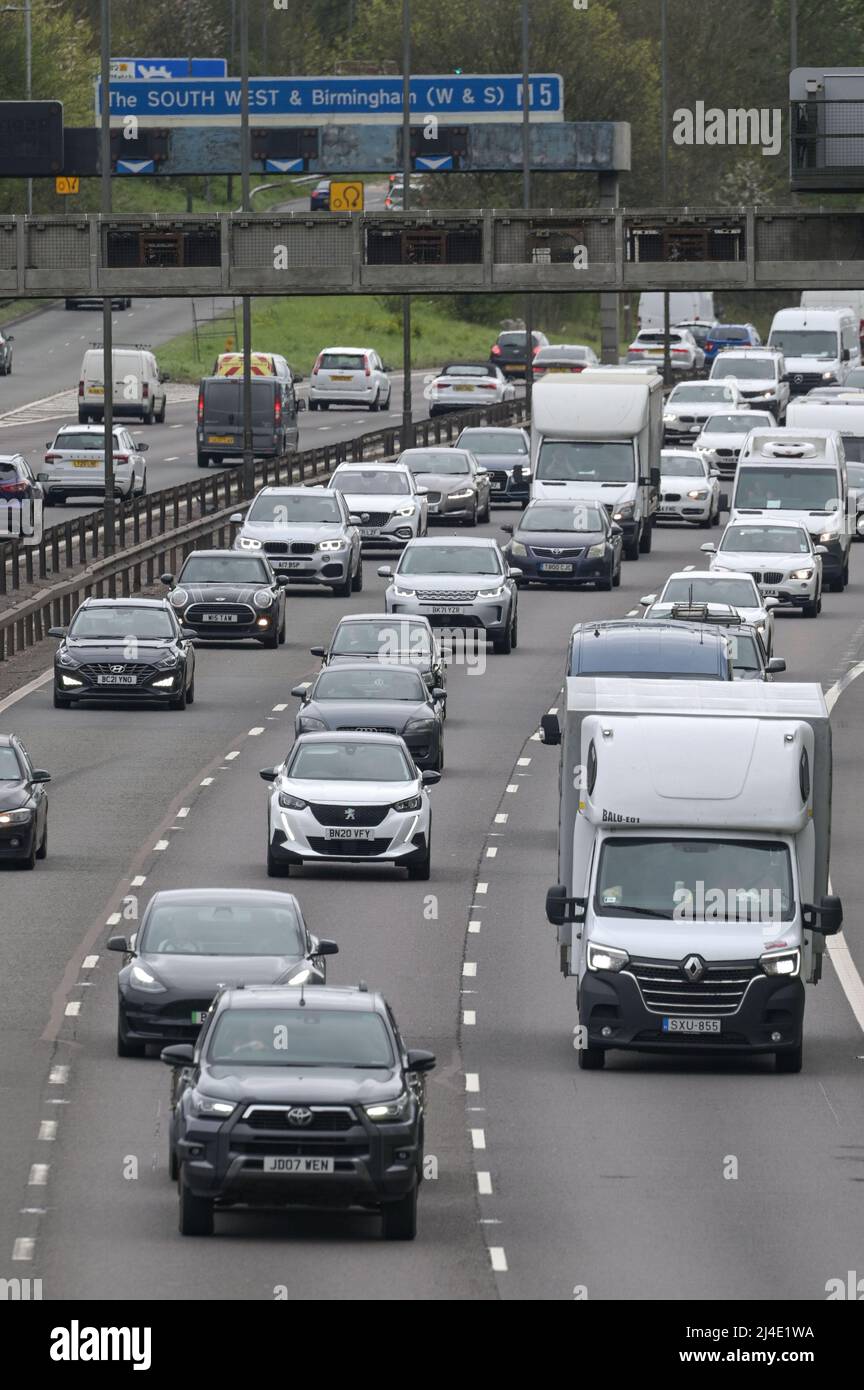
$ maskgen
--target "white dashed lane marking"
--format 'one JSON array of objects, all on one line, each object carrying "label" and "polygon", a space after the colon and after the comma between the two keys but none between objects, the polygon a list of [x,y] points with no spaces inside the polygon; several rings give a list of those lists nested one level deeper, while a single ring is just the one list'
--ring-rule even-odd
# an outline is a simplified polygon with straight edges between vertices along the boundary
[{"label": "white dashed lane marking", "polygon": [[57,1122],[52,1120],[42,1120],[40,1124],[37,1138],[41,1141],[51,1142],[56,1139],[57,1126]]},{"label": "white dashed lane marking", "polygon": [[477,1173],[478,1195],[492,1195],[492,1190],[491,1173],[482,1171]]},{"label": "white dashed lane marking", "polygon": [[14,1243],[12,1259],[15,1261],[27,1261],[32,1260],[35,1246],[35,1240],[31,1237],[22,1237],[16,1239]]},{"label": "white dashed lane marking", "polygon": [[50,1165],[46,1164],[33,1164],[31,1167],[28,1182],[28,1186],[45,1186],[47,1183]]},{"label": "white dashed lane marking", "polygon": [[142,887],[146,880],[146,876],[142,875],[136,875],[131,881],[131,887]]},{"label": "white dashed lane marking", "polygon": [[503,1247],[490,1247],[489,1251],[493,1272],[508,1272],[508,1266],[505,1251]]},{"label": "white dashed lane marking", "polygon": [[91,970],[95,968],[99,960],[99,955],[90,955],[85,957],[81,965],[82,970]]},{"label": "white dashed lane marking", "polygon": [[472,1026],[476,1025],[476,1014],[474,1010],[465,1010],[463,1013],[463,1026]]},{"label": "white dashed lane marking", "polygon": [[466,1092],[474,1093],[479,1091],[479,1073],[466,1073],[465,1080],[465,1086]]},{"label": "white dashed lane marking", "polygon": [[481,922],[475,919],[469,920],[468,931],[473,934],[479,933],[481,929]]},{"label": "white dashed lane marking", "polygon": [[154,851],[162,852],[168,848],[170,843],[167,839],[163,839],[156,842],[154,846]]},{"label": "white dashed lane marking", "polygon": [[70,1017],[76,1017],[80,1014],[81,1008],[81,1001],[71,1001],[66,1004],[64,1012],[65,1016]]},{"label": "white dashed lane marking", "polygon": [[68,1065],[54,1065],[49,1072],[49,1084],[58,1085],[64,1085],[68,1080],[70,1069]]},{"label": "white dashed lane marking", "polygon": [[471,1136],[472,1145],[475,1150],[485,1150],[486,1146],[485,1131],[480,1128],[472,1128],[470,1132]]}]

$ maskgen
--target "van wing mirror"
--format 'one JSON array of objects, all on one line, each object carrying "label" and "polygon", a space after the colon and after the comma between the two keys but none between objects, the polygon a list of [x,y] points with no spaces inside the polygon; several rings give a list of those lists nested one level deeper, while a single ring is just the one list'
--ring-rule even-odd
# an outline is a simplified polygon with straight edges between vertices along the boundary
[{"label": "van wing mirror", "polygon": [[551,746],[561,745],[561,730],[558,715],[547,713],[541,717],[541,741],[545,744]]},{"label": "van wing mirror", "polygon": [[546,914],[550,923],[560,927],[566,923],[580,922],[584,921],[587,899],[582,898],[568,897],[565,885],[558,884],[548,889],[546,900]]},{"label": "van wing mirror", "polygon": [[843,921],[843,912],[841,899],[837,896],[829,895],[821,898],[819,907],[806,904],[802,906],[802,918],[803,924],[808,930],[817,931],[824,935],[836,935],[841,929]]}]

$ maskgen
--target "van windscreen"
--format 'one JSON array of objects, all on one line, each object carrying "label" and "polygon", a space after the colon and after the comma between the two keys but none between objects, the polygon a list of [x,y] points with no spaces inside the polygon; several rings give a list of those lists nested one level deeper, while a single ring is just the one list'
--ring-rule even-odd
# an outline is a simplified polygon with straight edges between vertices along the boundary
[{"label": "van windscreen", "polygon": [[541,481],[564,481],[595,482],[601,484],[626,484],[633,481],[635,474],[634,450],[630,442],[598,441],[546,440],[541,445],[537,461],[536,478]]}]

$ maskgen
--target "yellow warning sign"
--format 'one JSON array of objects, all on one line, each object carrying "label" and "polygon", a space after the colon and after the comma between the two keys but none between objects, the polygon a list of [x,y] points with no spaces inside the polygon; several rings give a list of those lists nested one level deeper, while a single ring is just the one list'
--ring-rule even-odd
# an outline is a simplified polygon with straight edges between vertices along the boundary
[{"label": "yellow warning sign", "polygon": [[70,195],[79,193],[79,189],[80,181],[79,177],[66,176],[60,176],[55,179],[55,190],[58,195]]},{"label": "yellow warning sign", "polygon": [[331,181],[330,186],[329,206],[331,212],[362,212],[364,208],[364,186],[362,181]]}]

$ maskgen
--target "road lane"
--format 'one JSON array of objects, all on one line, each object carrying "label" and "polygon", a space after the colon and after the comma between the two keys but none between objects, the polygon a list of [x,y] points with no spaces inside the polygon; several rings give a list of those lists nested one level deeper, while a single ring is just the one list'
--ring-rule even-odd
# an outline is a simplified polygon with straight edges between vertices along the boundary
[{"label": "road lane", "polygon": [[[554,859],[554,752],[525,741],[558,691],[567,632],[577,618],[620,615],[683,563],[698,563],[702,533],[669,528],[656,535],[654,553],[624,567],[623,589],[611,594],[522,592],[519,650],[507,658],[490,655],[485,677],[452,669],[445,780],[434,792],[433,877],[429,885],[413,885],[362,867],[356,874],[319,871],[290,880],[316,930],[340,938],[344,952],[332,962],[331,981],[365,978],[386,988],[407,1038],[437,1048],[442,1065],[432,1080],[429,1146],[440,1172],[423,1193],[419,1243],[394,1255],[367,1218],[223,1216],[214,1242],[184,1241],[176,1234],[174,1193],[164,1173],[166,1075],[156,1061],[120,1062],[113,1055],[115,958],[105,955],[72,999],[83,1003],[80,1018],[63,1015],[68,998],[55,993],[89,926],[101,930],[143,853],[144,896],[157,887],[216,881],[264,884],[264,794],[256,770],[277,760],[286,745],[293,706],[289,688],[315,668],[309,651],[347,607],[379,608],[382,585],[367,560],[364,593],[347,601],[292,592],[288,647],[280,652],[202,649],[197,702],[187,714],[109,709],[54,712],[43,689],[2,716],[54,773],[51,856],[34,874],[2,874],[0,976],[15,983],[13,1004],[1,1024],[0,1096],[8,1122],[0,1138],[0,1238],[7,1253],[18,1235],[37,1235],[33,1275],[45,1275],[47,1296],[176,1298],[193,1286],[200,1297],[269,1297],[279,1283],[294,1297],[487,1298],[494,1294],[480,1219],[501,1221],[488,1242],[506,1247],[511,1273],[499,1276],[499,1295],[569,1297],[580,1282],[597,1298],[619,1270],[626,1296],[645,1296],[652,1258],[669,1296],[728,1297],[732,1269],[749,1253],[760,1298],[803,1286],[807,1243],[841,1275],[851,1264],[835,1174],[853,1171],[860,1135],[848,1112],[857,1038],[842,996],[831,978],[810,995],[808,1060],[802,1077],[776,1078],[755,1062],[746,1074],[686,1075],[646,1059],[627,1060],[596,1077],[578,1074],[569,1040],[576,1013],[570,988],[559,976],[542,902]],[[815,678],[849,660],[859,644],[860,582],[845,595],[828,595],[817,623],[780,615],[776,647],[789,661],[789,679]],[[240,752],[196,798],[164,851],[151,851],[168,806],[214,757]],[[814,1179],[827,1185],[839,1216],[799,1215],[813,1193]],[[46,1190],[27,1193],[28,1168],[49,1148],[52,1167]],[[73,1068],[62,1108],[46,1078],[51,1064]],[[720,1158],[741,1151],[743,1175],[737,1186],[719,1176]],[[61,1004],[63,1044],[39,1042],[47,1021]],[[38,1121],[62,1111],[57,1141],[37,1141]],[[855,863],[835,854],[835,881],[857,884]],[[475,1169],[492,1172],[494,1195],[477,1203]],[[468,1131],[478,1126],[489,1134],[482,1165],[470,1147]],[[707,1167],[719,1188],[707,1197],[694,1176]],[[484,856],[490,828],[502,839],[494,864]],[[464,1095],[464,1070],[480,1074],[480,1093]],[[682,1213],[698,1203],[686,1241],[678,1235]],[[127,1154],[140,1162],[137,1181],[121,1176]],[[422,916],[428,894],[438,897],[438,919]],[[458,1029],[461,1009],[476,1009],[477,1024]],[[622,1203],[639,1227],[637,1235],[616,1216]],[[758,1214],[762,1251],[746,1245]],[[478,965],[477,978],[462,978],[463,956]],[[47,1216],[25,1218],[19,1209],[46,1205]],[[231,1242],[231,1287],[226,1288],[225,1240]],[[474,896],[476,879],[490,882],[490,895]]]}]

